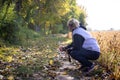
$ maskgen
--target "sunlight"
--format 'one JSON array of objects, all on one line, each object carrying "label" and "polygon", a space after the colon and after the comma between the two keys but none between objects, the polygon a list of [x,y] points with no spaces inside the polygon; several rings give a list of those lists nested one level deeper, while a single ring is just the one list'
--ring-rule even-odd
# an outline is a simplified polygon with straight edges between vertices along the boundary
[{"label": "sunlight", "polygon": [[110,30],[108,29],[112,28],[116,30],[119,29],[120,31],[120,22],[119,24],[120,18],[120,14],[119,16],[120,12],[119,10],[120,4],[119,6],[120,1],[118,0],[77,0],[77,4],[80,5],[84,6],[86,8],[88,15],[87,21],[88,25],[88,27],[93,28],[91,29],[104,30]]}]

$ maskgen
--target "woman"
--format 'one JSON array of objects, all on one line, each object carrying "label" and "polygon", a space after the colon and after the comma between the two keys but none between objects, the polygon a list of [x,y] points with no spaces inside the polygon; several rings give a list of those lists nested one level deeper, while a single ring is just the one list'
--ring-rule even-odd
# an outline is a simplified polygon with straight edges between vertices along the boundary
[{"label": "woman", "polygon": [[74,59],[81,63],[81,67],[78,69],[81,70],[84,72],[89,72],[93,70],[94,69],[94,65],[93,62],[89,61],[90,60],[97,60],[99,58],[100,52],[100,48],[95,38],[93,38],[89,32],[88,32],[84,26],[80,26],[79,23],[80,25],[79,21],[73,18],[69,20],[67,24],[68,27],[71,32],[72,30],[72,43],[69,45],[65,47],[61,47],[59,48],[61,52],[62,51],[68,50],[69,55]]}]

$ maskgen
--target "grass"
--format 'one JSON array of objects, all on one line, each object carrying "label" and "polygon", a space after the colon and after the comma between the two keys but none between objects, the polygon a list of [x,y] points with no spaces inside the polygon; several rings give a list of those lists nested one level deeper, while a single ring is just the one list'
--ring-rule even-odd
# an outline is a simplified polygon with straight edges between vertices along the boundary
[{"label": "grass", "polygon": [[104,31],[100,32],[92,32],[92,33],[97,40],[100,46],[101,50],[101,55],[98,61],[99,61],[99,62],[102,66],[106,67],[107,70],[111,71],[111,72],[112,78],[113,76],[116,80],[120,79],[120,72],[119,74],[120,68],[120,64],[119,66],[120,58],[120,54],[119,56],[120,52],[120,46],[119,48],[120,44],[120,40],[119,42],[120,38],[120,32],[118,31]]},{"label": "grass", "polygon": [[44,71],[44,65],[49,64],[49,61],[55,57],[58,53],[57,54],[57,49],[59,45],[58,41],[59,42],[60,40],[60,42],[64,40],[65,39],[60,37],[54,36],[56,37],[47,36],[45,37],[43,37],[37,38],[33,40],[29,40],[28,45],[25,44],[25,46],[21,45],[23,46],[15,46],[11,45],[11,46],[0,47],[0,63],[1,61],[0,68],[0,75],[4,77],[2,79],[14,78],[15,79],[17,78],[26,79],[28,78],[35,73],[40,71],[41,73],[43,69]]}]

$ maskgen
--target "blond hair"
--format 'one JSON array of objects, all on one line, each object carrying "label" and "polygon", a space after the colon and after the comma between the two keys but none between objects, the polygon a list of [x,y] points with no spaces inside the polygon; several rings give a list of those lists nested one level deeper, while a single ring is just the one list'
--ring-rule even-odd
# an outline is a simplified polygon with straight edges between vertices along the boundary
[{"label": "blond hair", "polygon": [[68,19],[67,26],[69,26],[76,27],[74,28],[81,26],[79,24],[81,23],[76,19],[73,18],[69,20]]}]

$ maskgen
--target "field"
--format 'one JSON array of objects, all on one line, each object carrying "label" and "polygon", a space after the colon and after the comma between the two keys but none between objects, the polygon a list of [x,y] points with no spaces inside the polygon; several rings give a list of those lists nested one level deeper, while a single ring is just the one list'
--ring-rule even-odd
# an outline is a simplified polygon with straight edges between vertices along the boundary
[{"label": "field", "polygon": [[120,31],[102,31],[100,32],[91,32],[96,39],[97,39],[101,49],[101,56],[99,60],[99,62],[100,62],[102,66],[106,67],[106,69],[107,69],[112,72],[112,73],[111,77],[115,77],[117,80],[119,78],[120,80]]}]

